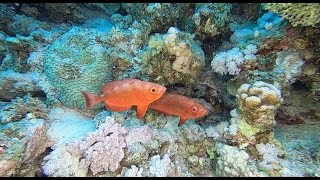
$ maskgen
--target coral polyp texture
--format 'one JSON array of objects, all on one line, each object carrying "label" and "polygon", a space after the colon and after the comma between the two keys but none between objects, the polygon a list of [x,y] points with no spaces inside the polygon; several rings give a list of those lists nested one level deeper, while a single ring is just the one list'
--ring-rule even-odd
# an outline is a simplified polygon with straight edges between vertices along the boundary
[{"label": "coral polyp texture", "polygon": [[[233,177],[319,177],[320,145],[319,141],[320,117],[320,31],[319,27],[320,3],[0,3],[0,176],[75,177]],[[141,81],[141,87],[152,85],[146,92],[129,88],[135,80]],[[188,99],[201,104],[205,109],[183,103]],[[153,103],[147,106],[141,106],[151,96],[158,95]],[[123,93],[113,93],[109,98],[104,96],[119,88],[123,89]],[[183,124],[179,122],[191,114],[195,114]],[[159,94],[158,86],[165,87],[166,92]],[[184,109],[182,115],[176,105]],[[199,114],[208,113],[201,118]],[[121,85],[125,81],[128,86]],[[145,114],[141,116],[141,108]],[[128,106],[128,100],[133,102]]]},{"label": "coral polyp texture", "polygon": [[90,29],[75,27],[64,34],[49,47],[45,57],[44,66],[46,75],[49,81],[56,89],[58,99],[66,106],[85,109],[85,100],[80,91],[87,91],[93,93],[98,93],[101,86],[107,82],[111,81],[113,76],[113,71],[108,70],[111,66],[111,62],[106,59],[106,47],[99,43],[98,41],[104,34],[94,29]]},{"label": "coral polyp texture", "polygon": [[221,144],[221,146],[217,153],[220,155],[217,159],[216,165],[217,165],[216,173],[218,176],[233,177],[245,176],[246,177],[264,177],[269,176],[264,172],[262,171],[257,168],[254,162],[249,162],[248,160],[250,156],[249,155],[245,150],[238,149],[237,147],[230,146]]},{"label": "coral polyp texture", "polygon": [[222,75],[226,74],[235,75],[239,74],[241,70],[241,65],[246,62],[253,62],[257,59],[255,55],[254,55],[257,51],[257,47],[254,45],[250,44],[248,45],[247,45],[245,49],[240,50],[239,48],[234,48],[225,52],[223,52],[217,53],[211,62],[211,64],[213,71],[218,73]]},{"label": "coral polyp texture", "polygon": [[162,84],[189,83],[195,83],[196,79],[200,76],[202,70],[205,64],[204,59],[204,53],[200,46],[195,42],[191,34],[182,32],[178,28],[174,27],[170,27],[167,32],[167,34],[161,35],[157,33],[153,36],[150,37],[147,49],[146,50],[142,57],[145,61],[146,70],[155,81]]},{"label": "coral polyp texture", "polygon": [[239,145],[244,146],[251,144],[255,144],[261,141],[268,142],[273,140],[273,128],[276,124],[275,119],[275,113],[276,109],[280,106],[283,100],[281,96],[281,91],[275,86],[271,84],[261,81],[257,81],[252,84],[242,84],[239,88],[236,95],[237,101],[237,108],[231,111],[231,124],[229,128],[229,135],[237,136],[236,141]]},{"label": "coral polyp texture", "polygon": [[206,38],[211,38],[219,34],[228,29],[226,25],[229,23],[230,19],[230,15],[232,7],[232,4],[228,3],[195,3],[195,12],[192,17],[192,22],[193,20],[196,35],[203,39]]},{"label": "coral polyp texture", "polygon": [[0,108],[2,112],[0,115],[0,121],[1,123],[5,123],[17,121],[23,119],[24,117],[28,117],[46,119],[47,115],[47,110],[48,112],[46,105],[40,100],[36,98],[32,98],[29,94],[22,98],[18,97],[11,102],[5,105]]},{"label": "coral polyp texture", "polygon": [[280,15],[283,18],[287,20],[294,26],[316,26],[316,24],[320,22],[320,3],[266,3],[264,7],[265,9]]},{"label": "coral polyp texture", "polygon": [[128,14],[132,16],[135,20],[140,21],[144,21],[149,24],[149,25],[153,31],[163,31],[168,28],[173,24],[177,23],[178,20],[180,16],[183,16],[182,12],[180,12],[184,5],[186,4],[164,3],[122,3],[122,7],[128,12]]}]

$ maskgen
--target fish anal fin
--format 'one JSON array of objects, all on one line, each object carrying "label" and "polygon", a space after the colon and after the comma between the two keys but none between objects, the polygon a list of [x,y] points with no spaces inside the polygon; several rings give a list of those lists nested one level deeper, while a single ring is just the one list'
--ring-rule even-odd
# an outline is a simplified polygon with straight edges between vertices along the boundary
[{"label": "fish anal fin", "polygon": [[130,109],[132,105],[117,105],[105,102],[105,105],[108,110],[112,112],[120,112],[125,111]]},{"label": "fish anal fin", "polygon": [[184,124],[187,120],[189,118],[180,116],[180,120],[178,125],[179,127]]},{"label": "fish anal fin", "polygon": [[146,113],[147,109],[148,109],[148,105],[137,105],[137,117],[140,119],[142,119]]}]

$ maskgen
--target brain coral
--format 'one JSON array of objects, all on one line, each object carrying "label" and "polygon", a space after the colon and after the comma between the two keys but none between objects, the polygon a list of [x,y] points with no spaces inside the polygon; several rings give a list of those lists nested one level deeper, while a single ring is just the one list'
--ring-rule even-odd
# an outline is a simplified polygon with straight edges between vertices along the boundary
[{"label": "brain coral", "polygon": [[283,18],[288,20],[294,27],[299,25],[304,26],[316,26],[314,25],[320,22],[320,3],[266,3],[264,8],[278,14]]},{"label": "brain coral", "polygon": [[85,100],[80,91],[88,91],[92,93],[98,93],[101,86],[107,82],[111,81],[113,77],[113,72],[110,70],[111,62],[106,59],[106,49],[99,41],[103,33],[94,29],[87,29],[78,27],[74,27],[59,38],[49,47],[47,52],[46,52],[44,65],[45,73],[48,78],[50,83],[56,88],[58,98],[65,106],[80,108],[85,108]]}]

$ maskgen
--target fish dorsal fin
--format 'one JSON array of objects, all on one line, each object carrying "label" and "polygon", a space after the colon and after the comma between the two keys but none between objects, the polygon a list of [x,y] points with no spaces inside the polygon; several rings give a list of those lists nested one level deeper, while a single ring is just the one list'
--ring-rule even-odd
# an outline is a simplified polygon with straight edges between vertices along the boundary
[{"label": "fish dorsal fin", "polygon": [[148,105],[137,105],[137,117],[140,119],[142,119],[146,113],[147,109],[148,109]]},{"label": "fish dorsal fin", "polygon": [[108,110],[112,112],[120,112],[125,111],[131,108],[132,105],[117,105],[106,102],[105,101],[105,105]]},{"label": "fish dorsal fin", "polygon": [[180,115],[180,120],[178,126],[180,126],[184,124],[187,120],[189,118],[181,116]]}]

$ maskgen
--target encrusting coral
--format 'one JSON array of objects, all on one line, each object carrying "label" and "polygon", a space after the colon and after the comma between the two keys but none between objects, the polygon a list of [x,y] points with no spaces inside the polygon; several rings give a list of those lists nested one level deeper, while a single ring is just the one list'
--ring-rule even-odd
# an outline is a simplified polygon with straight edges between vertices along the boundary
[{"label": "encrusting coral", "polygon": [[9,103],[0,108],[2,113],[0,113],[0,122],[3,123],[7,123],[17,121],[22,119],[25,117],[46,119],[48,110],[47,109],[46,105],[40,100],[36,98],[31,97],[31,96],[32,95],[28,94],[23,97],[24,98],[18,97],[14,99]]},{"label": "encrusting coral", "polygon": [[192,18],[193,24],[194,24],[195,34],[202,39],[209,38],[211,38],[221,33],[226,30],[227,30],[226,26],[227,24],[230,20],[231,15],[230,14],[232,8],[232,4],[228,3],[195,3],[195,12]]}]

